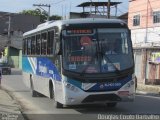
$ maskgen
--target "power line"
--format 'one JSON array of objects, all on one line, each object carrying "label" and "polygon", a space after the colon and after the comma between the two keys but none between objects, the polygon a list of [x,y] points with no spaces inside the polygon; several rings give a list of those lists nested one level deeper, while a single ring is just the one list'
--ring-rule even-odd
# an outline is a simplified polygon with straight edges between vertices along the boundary
[{"label": "power line", "polygon": [[43,7],[48,7],[48,13],[47,16],[48,14],[47,21],[49,21],[50,15],[50,9],[51,5],[49,4],[33,4],[33,6],[37,6],[46,12],[47,11],[42,8]]},{"label": "power line", "polygon": [[58,4],[66,0],[62,0],[57,2],[51,4],[51,5],[56,4]]}]

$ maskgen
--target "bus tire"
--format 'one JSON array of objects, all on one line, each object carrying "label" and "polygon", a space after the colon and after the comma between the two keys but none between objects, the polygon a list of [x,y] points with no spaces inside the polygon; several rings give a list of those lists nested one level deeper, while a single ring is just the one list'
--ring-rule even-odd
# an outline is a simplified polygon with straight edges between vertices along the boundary
[{"label": "bus tire", "polygon": [[55,101],[54,88],[52,82],[50,82],[50,98],[53,99],[54,105],[56,108],[63,108],[63,104],[59,103],[60,102]]},{"label": "bus tire", "polygon": [[30,87],[32,95],[32,97],[38,97],[38,92],[34,90],[33,82],[32,77],[30,74]]},{"label": "bus tire", "polygon": [[63,108],[63,104],[60,103],[56,101],[54,101],[55,107],[58,108]]},{"label": "bus tire", "polygon": [[115,102],[111,102],[113,103],[107,103],[107,107],[114,108],[112,107],[116,107],[117,103]]}]

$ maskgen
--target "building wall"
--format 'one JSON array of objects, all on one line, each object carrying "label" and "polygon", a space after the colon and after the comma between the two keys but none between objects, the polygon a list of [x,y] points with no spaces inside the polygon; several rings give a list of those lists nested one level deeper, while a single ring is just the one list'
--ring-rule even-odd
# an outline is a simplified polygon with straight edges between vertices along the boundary
[{"label": "building wall", "polygon": [[144,43],[146,39],[146,34],[147,34],[147,39],[146,43],[151,43],[151,44],[148,45],[152,45],[152,43],[157,43],[159,43],[160,41],[160,27],[151,27],[153,28],[148,28],[147,31],[148,32],[146,33],[146,29],[139,29],[141,28],[137,29],[132,29],[131,32],[132,40],[133,44],[137,44],[135,45],[139,44],[143,45],[141,44]]},{"label": "building wall", "polygon": [[19,53],[19,64],[18,66],[21,70],[22,68],[22,50],[20,50]]},{"label": "building wall", "polygon": [[[160,23],[153,23],[153,12],[158,11],[160,11],[160,6],[159,8],[160,2],[160,0],[134,0],[129,3],[128,23],[128,25],[131,30],[132,35],[133,45],[140,43],[142,45],[143,42],[146,46],[146,42],[147,43],[155,43],[160,42]],[[133,16],[140,14],[140,25],[138,26],[133,26]],[[151,45],[149,44],[147,44],[147,45]]]},{"label": "building wall", "polygon": [[[11,12],[11,20],[10,27],[11,25],[11,31],[16,31],[21,30],[19,31],[25,32],[33,29],[37,27],[38,24],[39,26],[40,22],[40,18],[39,16],[35,16],[22,14],[12,14]],[[2,12],[0,12],[0,16],[4,17],[3,18],[2,20],[1,18],[0,24],[1,28],[0,26],[0,33],[3,34],[5,33],[6,35],[8,31],[8,24],[5,23],[8,22],[9,18],[9,17],[4,14],[10,14],[10,13]]]},{"label": "building wall", "polygon": [[19,57],[19,51],[21,50],[11,47],[10,46],[8,53],[8,63],[11,67],[15,68],[19,68],[19,59],[20,55]]}]

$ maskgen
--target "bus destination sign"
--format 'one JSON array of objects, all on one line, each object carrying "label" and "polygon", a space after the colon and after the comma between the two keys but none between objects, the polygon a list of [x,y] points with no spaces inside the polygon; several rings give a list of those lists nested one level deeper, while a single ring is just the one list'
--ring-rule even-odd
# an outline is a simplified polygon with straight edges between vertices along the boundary
[{"label": "bus destination sign", "polygon": [[93,32],[93,30],[89,29],[74,29],[72,30],[67,30],[67,34],[92,34]]}]

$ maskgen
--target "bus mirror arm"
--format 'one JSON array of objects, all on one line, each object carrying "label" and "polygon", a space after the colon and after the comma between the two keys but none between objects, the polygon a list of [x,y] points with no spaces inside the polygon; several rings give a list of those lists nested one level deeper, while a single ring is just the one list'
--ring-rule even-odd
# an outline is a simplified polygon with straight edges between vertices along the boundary
[{"label": "bus mirror arm", "polygon": [[60,44],[59,51],[58,49],[57,55],[62,55],[62,44]]},{"label": "bus mirror arm", "polygon": [[58,55],[62,55],[62,50],[60,49],[57,54]]}]

